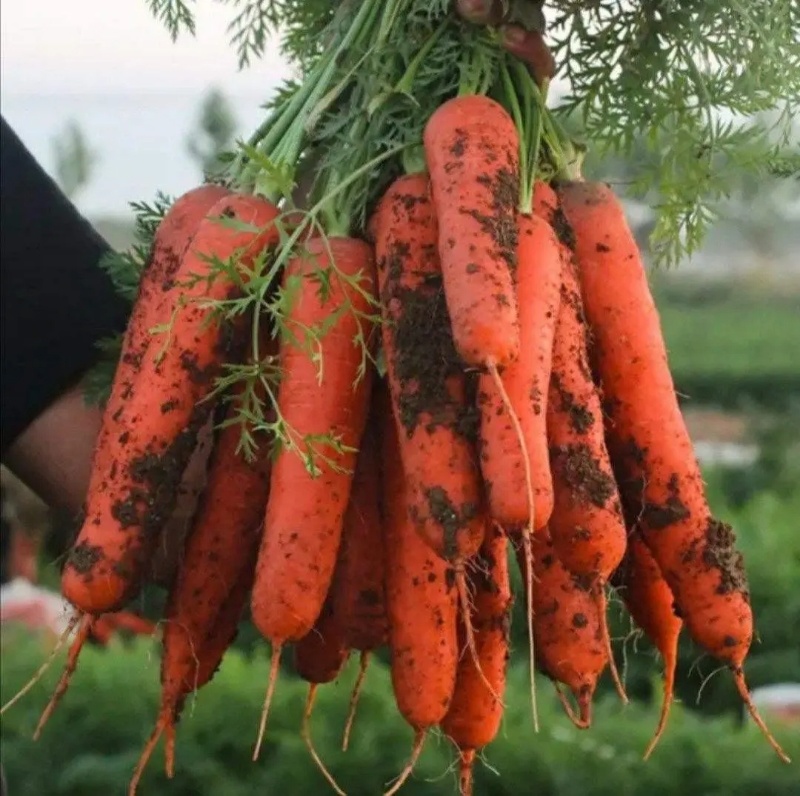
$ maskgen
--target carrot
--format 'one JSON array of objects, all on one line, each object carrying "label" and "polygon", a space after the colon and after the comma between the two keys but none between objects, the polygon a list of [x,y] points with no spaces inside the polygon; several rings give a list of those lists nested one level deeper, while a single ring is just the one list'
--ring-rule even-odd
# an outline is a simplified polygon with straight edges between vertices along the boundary
[{"label": "carrot", "polygon": [[[519,419],[530,464],[532,484],[527,483],[524,462],[516,431],[493,378],[485,373],[480,376],[477,401],[481,411],[480,460],[491,516],[505,528],[534,524],[534,530],[546,527],[553,509],[553,489],[548,456],[546,425],[549,380],[561,278],[561,263],[557,239],[545,221],[535,216],[518,214],[519,231],[517,283],[521,344],[519,357],[503,370],[503,382],[510,404]],[[532,519],[528,498],[529,488],[533,490],[534,507]]]},{"label": "carrot", "polygon": [[[210,393],[227,341],[237,338],[232,329],[208,320],[205,308],[191,299],[223,298],[235,288],[230,278],[198,279],[188,287],[178,283],[209,272],[209,255],[224,261],[237,254],[245,265],[278,236],[271,224],[277,213],[275,206],[254,197],[232,196],[217,203],[202,222],[174,277],[177,283],[164,295],[165,323],[174,307],[176,316],[159,356],[144,356],[132,381],[126,368],[116,374],[111,399],[106,410],[87,497],[85,519],[63,570],[62,586],[63,595],[80,610],[93,615],[118,609],[137,592],[155,538],[172,511],[181,474],[193,449],[197,431],[203,425],[212,408],[211,402],[198,403]],[[260,228],[262,232],[239,231],[218,222],[220,214]],[[127,334],[139,334],[142,330],[134,325]]]},{"label": "carrot", "polygon": [[618,491],[606,445],[600,396],[593,379],[589,363],[586,322],[576,264],[566,242],[570,240],[570,231],[560,211],[555,191],[540,181],[535,187],[534,200],[536,211],[561,232],[562,273],[561,298],[556,331],[547,410],[547,424],[555,497],[555,507],[549,529],[558,558],[572,574],[584,579],[595,595],[597,612],[608,651],[611,674],[620,697],[627,703],[627,697],[615,664],[607,622],[606,584],[624,556],[627,535]]},{"label": "carrot", "polygon": [[195,690],[201,664],[199,653],[214,628],[222,607],[239,582],[251,571],[262,533],[264,508],[268,496],[270,461],[269,442],[265,434],[251,431],[260,449],[251,462],[239,450],[242,427],[235,421],[240,390],[227,412],[229,424],[220,431],[211,455],[207,482],[168,598],[161,665],[161,705],[156,724],[155,739],[164,731],[171,735],[185,695]]},{"label": "carrot", "polygon": [[753,718],[782,759],[788,759],[766,727],[753,704],[742,669],[753,637],[753,618],[745,572],[732,529],[712,516],[705,496],[702,476],[675,392],[659,320],[636,241],[627,224],[621,204],[607,185],[572,181],[558,188],[563,210],[575,233],[575,247],[587,315],[594,337],[596,368],[607,403],[609,447],[624,499],[635,505],[642,536],[672,591],[684,622],[695,642],[730,666],[738,691]]},{"label": "carrot", "polygon": [[629,538],[626,557],[619,569],[620,593],[632,618],[659,651],[664,663],[664,690],[660,716],[657,728],[644,754],[644,760],[649,758],[665,730],[673,698],[678,652],[678,642],[683,622],[673,611],[673,595],[658,566],[635,528]]},{"label": "carrot", "polygon": [[[192,189],[177,199],[168,210],[157,227],[152,248],[139,282],[137,294],[128,323],[110,397],[105,409],[105,415],[96,447],[93,469],[110,468],[113,464],[115,454],[114,447],[107,442],[123,433],[132,416],[126,405],[141,367],[149,351],[158,349],[160,342],[152,330],[168,321],[174,302],[175,278],[185,254],[201,223],[213,206],[230,194],[229,189],[218,185],[205,184]],[[107,454],[101,463],[99,456]]]},{"label": "carrot", "polygon": [[385,545],[379,506],[379,463],[376,434],[376,418],[373,406],[363,438],[358,457],[349,504],[345,516],[342,537],[334,579],[329,596],[347,649],[361,652],[359,671],[352,693],[343,736],[342,750],[347,749],[358,700],[372,652],[386,642],[388,631],[385,594]]},{"label": "carrot", "polygon": [[349,650],[344,638],[341,625],[333,607],[330,594],[313,629],[296,643],[294,650],[295,669],[298,675],[309,683],[309,688],[302,721],[302,736],[311,756],[323,775],[338,794],[343,793],[317,752],[313,744],[310,731],[310,722],[317,690],[319,685],[331,682],[338,676],[349,656]]},{"label": "carrot", "polygon": [[373,302],[375,294],[373,257],[367,244],[352,238],[311,239],[303,252],[288,263],[284,279],[284,292],[292,298],[284,319],[285,333],[281,341],[282,377],[278,394],[278,413],[286,428],[286,437],[273,465],[263,538],[258,557],[256,580],[252,598],[253,622],[272,645],[272,664],[254,757],[257,757],[277,676],[282,646],[309,633],[320,613],[332,579],[340,543],[345,511],[349,500],[356,456],[366,422],[370,389],[370,369],[363,371],[365,345],[371,343]]},{"label": "carrot", "polygon": [[[588,728],[591,723],[591,703],[598,680],[608,662],[607,647],[603,640],[602,629],[597,614],[594,594],[580,580],[571,575],[558,558],[549,531],[534,537],[534,544],[540,549],[534,550],[534,581],[532,606],[537,662],[541,671],[555,682],[557,693],[571,721],[579,728]],[[562,683],[569,688],[578,703],[579,714],[575,715],[559,687]],[[518,561],[524,575],[525,559],[516,546]]]},{"label": "carrot", "polygon": [[496,526],[488,532],[471,577],[474,596],[473,620],[481,670],[485,673],[493,687],[488,690],[471,657],[463,657],[459,664],[454,693],[449,709],[441,724],[442,729],[458,747],[460,762],[460,791],[463,796],[472,794],[472,769],[477,751],[491,742],[498,733],[504,707],[495,694],[502,695],[505,689],[506,668],[509,656],[509,615],[512,599],[508,570],[507,539],[501,528]]},{"label": "carrot", "polygon": [[[194,448],[198,430],[204,425],[213,405],[198,403],[209,394],[225,341],[236,339],[235,330],[207,321],[205,311],[195,303],[179,309],[181,298],[221,297],[234,289],[230,279],[199,280],[188,288],[176,283],[208,270],[207,254],[223,259],[237,254],[245,266],[277,236],[270,223],[278,212],[272,205],[252,197],[227,195],[213,205],[191,239],[192,250],[186,252],[176,273],[172,260],[180,239],[156,248],[166,262],[156,257],[147,272],[148,288],[139,293],[142,306],[134,308],[96,446],[85,511],[85,518],[62,572],[62,593],[91,623],[99,614],[119,610],[139,589],[144,570],[165,523],[175,505],[181,476]],[[164,355],[157,356],[152,342],[143,350],[140,341],[157,317],[151,302],[161,302],[161,317],[166,323],[174,304],[177,314]],[[45,713],[50,712],[66,689],[82,645],[91,633],[91,627],[79,636],[65,672]],[[237,232],[218,223],[221,214],[263,228],[261,232]],[[149,283],[156,275],[172,281],[167,291]],[[195,207],[194,216],[184,215],[183,235],[191,235],[190,222],[201,212]]]},{"label": "carrot", "polygon": [[475,414],[468,401],[463,364],[455,348],[449,316],[442,287],[442,272],[437,250],[437,224],[426,175],[417,174],[401,177],[385,192],[370,224],[375,241],[384,322],[382,326],[383,348],[402,464],[408,485],[409,510],[419,533],[436,553],[453,564],[470,650],[476,654],[471,629],[465,569],[466,562],[479,551],[485,530],[482,489],[475,446]]},{"label": "carrot", "polygon": [[392,685],[398,709],[415,733],[411,758],[388,793],[396,792],[412,772],[423,746],[427,731],[441,722],[447,712],[453,695],[458,664],[457,611],[458,603],[452,568],[421,539],[409,517],[408,483],[400,463],[398,433],[388,405],[383,413],[382,436],[383,479],[382,497],[386,536],[386,586]]},{"label": "carrot", "polygon": [[195,649],[194,665],[191,680],[184,677],[180,679],[182,693],[174,705],[172,714],[161,716],[143,750],[129,785],[128,796],[135,796],[141,776],[162,734],[166,732],[165,763],[168,777],[172,778],[174,770],[175,727],[187,697],[211,681],[218,670],[225,652],[229,649],[237,635],[239,622],[242,616],[253,581],[254,564],[246,567],[241,576],[223,602],[211,628]]},{"label": "carrot", "polygon": [[513,275],[517,265],[517,230],[516,209],[519,192],[519,137],[511,117],[498,103],[484,96],[460,96],[441,105],[427,121],[423,138],[435,209],[439,224],[439,247],[445,295],[451,319],[456,349],[468,365],[500,368],[511,362],[520,351],[520,331]]}]

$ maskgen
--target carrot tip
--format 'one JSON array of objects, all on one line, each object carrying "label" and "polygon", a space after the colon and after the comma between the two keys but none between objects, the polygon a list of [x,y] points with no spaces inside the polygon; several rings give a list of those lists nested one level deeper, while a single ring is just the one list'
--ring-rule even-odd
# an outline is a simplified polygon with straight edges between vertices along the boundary
[{"label": "carrot tip", "polygon": [[621,700],[625,705],[629,704],[629,699],[619,673],[616,663],[607,621],[607,611],[605,590],[603,582],[597,585],[597,608],[601,634],[602,634],[608,657],[610,674],[616,690]]},{"label": "carrot tip", "polygon": [[128,796],[135,796],[142,776],[152,754],[169,720],[169,716],[162,714],[159,718],[149,738],[144,747],[131,779],[128,790]]},{"label": "carrot tip", "polygon": [[78,614],[72,618],[54,646],[49,656],[24,686],[4,705],[0,709],[0,717],[2,715],[25,696],[39,681],[49,668],[56,656],[67,640],[79,622],[82,621],[83,614]]},{"label": "carrot tip", "polygon": [[791,759],[782,748],[769,729],[754,704],[745,679],[743,670],[740,666],[732,667],[732,673],[736,687],[747,709],[749,714],[768,742],[781,760],[786,763],[791,763]]},{"label": "carrot tip", "polygon": [[302,720],[301,735],[308,750],[312,758],[322,774],[336,793],[340,796],[346,796],[346,794],[340,787],[333,776],[329,771],[316,750],[314,746],[310,731],[310,722],[317,690],[317,683],[311,683],[309,687],[304,711]]},{"label": "carrot tip", "polygon": [[564,693],[560,683],[554,680],[553,684],[558,698],[563,708],[566,715],[576,728],[581,729],[589,729],[591,722],[591,702],[586,703],[586,699],[579,705],[580,715],[576,714],[566,695]]},{"label": "carrot tip", "polygon": [[459,796],[472,796],[473,792],[473,767],[476,754],[474,749],[459,750]]},{"label": "carrot tip", "polygon": [[411,755],[406,765],[397,778],[392,786],[384,794],[384,796],[394,796],[403,786],[412,773],[421,754],[425,742],[426,734],[426,730],[418,730],[415,735]]},{"label": "carrot tip", "polygon": [[260,718],[259,728],[252,759],[254,762],[258,759],[265,734],[268,716],[279,672],[282,648],[282,644],[274,644],[272,650],[270,671],[268,683]]},{"label": "carrot tip", "polygon": [[349,706],[348,715],[343,734],[342,747],[342,751],[347,751],[353,724],[355,719],[356,711],[360,695],[365,679],[370,660],[370,651],[362,651],[360,658],[359,672],[351,694]]},{"label": "carrot tip", "polygon": [[77,666],[78,659],[85,643],[95,625],[96,619],[89,615],[83,615],[79,621],[78,632],[69,650],[65,667],[53,693],[40,718],[33,735],[33,741],[38,740],[46,724],[68,689],[73,674]]}]

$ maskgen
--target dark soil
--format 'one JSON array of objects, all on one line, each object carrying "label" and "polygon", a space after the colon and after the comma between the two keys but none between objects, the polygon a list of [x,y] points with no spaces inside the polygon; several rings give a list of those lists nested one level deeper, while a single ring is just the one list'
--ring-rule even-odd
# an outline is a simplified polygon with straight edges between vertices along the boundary
[{"label": "dark soil", "polygon": [[478,507],[475,503],[467,502],[458,507],[451,501],[447,493],[442,487],[434,486],[425,490],[428,507],[431,517],[444,529],[444,546],[443,555],[448,560],[454,560],[458,554],[457,538],[460,531],[473,519],[477,516]]},{"label": "dark soil", "polygon": [[749,601],[749,588],[744,567],[743,556],[735,547],[736,539],[735,533],[729,525],[715,519],[711,518],[708,523],[705,534],[706,547],[703,553],[703,560],[705,564],[720,571],[721,582],[717,590],[719,594],[740,593]]},{"label": "dark soil", "polygon": [[559,469],[576,498],[590,503],[600,508],[605,507],[609,499],[616,494],[616,485],[613,477],[602,470],[597,459],[593,457],[590,449],[587,445],[576,444],[574,445],[558,446],[551,449],[554,469]]},{"label": "dark soil", "polygon": [[658,530],[666,528],[690,517],[690,512],[680,498],[680,486],[677,474],[673,473],[670,477],[667,486],[669,496],[663,504],[645,503],[642,515],[642,519],[646,527],[651,530]]}]

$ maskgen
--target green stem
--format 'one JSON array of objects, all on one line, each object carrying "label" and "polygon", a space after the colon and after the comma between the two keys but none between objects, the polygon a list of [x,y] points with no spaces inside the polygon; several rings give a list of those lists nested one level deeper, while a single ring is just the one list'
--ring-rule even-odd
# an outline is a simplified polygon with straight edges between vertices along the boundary
[{"label": "green stem", "polygon": [[[307,139],[307,121],[330,89],[341,63],[361,40],[368,39],[374,28],[381,4],[378,0],[361,4],[346,32],[337,45],[333,48],[317,63],[293,97],[268,125],[261,138],[254,145],[261,152],[278,165],[294,166]],[[234,175],[241,177],[246,184],[254,183],[259,170],[251,164],[234,166]],[[261,181],[261,192],[274,201],[281,193],[268,178]]]}]

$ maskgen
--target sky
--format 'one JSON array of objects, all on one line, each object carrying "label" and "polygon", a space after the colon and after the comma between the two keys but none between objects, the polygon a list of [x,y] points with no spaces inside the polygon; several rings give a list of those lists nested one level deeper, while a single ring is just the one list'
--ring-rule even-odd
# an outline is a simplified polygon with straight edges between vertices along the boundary
[{"label": "sky", "polygon": [[209,0],[196,0],[197,36],[183,36],[174,45],[162,24],[151,16],[146,0],[4,0],[0,5],[0,95],[108,93],[150,94],[202,89],[213,83],[223,84],[230,93],[239,95],[264,94],[265,83],[272,84],[289,72],[285,62],[274,50],[252,68],[238,72],[234,51],[228,45],[226,26],[233,14],[232,7]]}]

